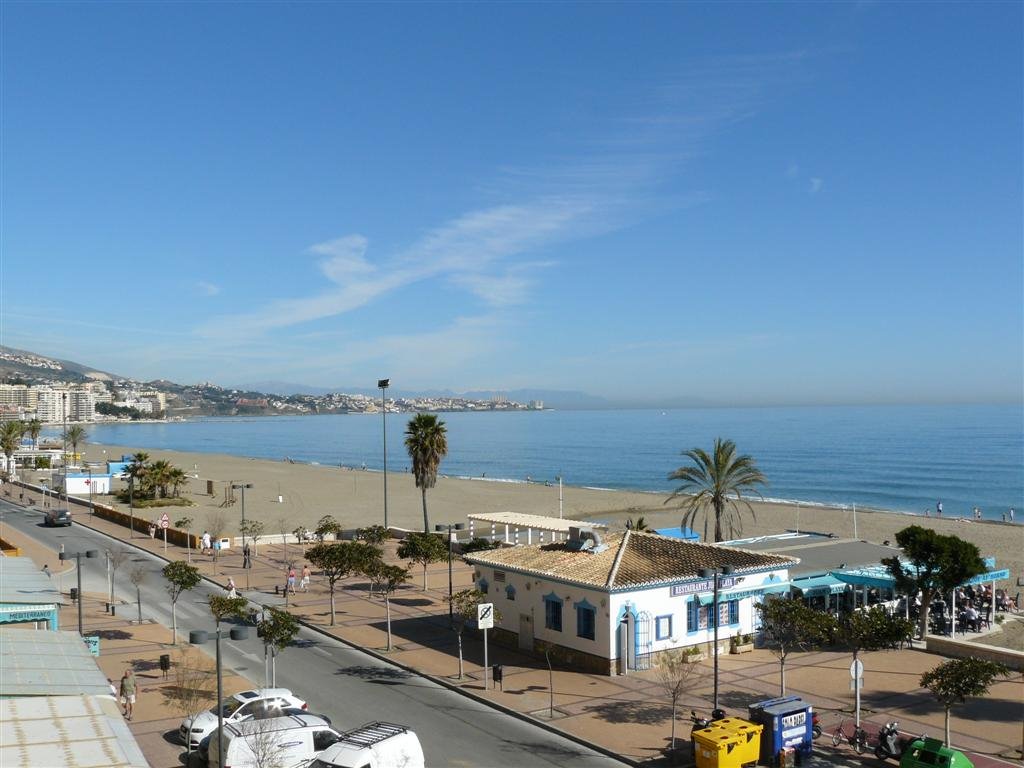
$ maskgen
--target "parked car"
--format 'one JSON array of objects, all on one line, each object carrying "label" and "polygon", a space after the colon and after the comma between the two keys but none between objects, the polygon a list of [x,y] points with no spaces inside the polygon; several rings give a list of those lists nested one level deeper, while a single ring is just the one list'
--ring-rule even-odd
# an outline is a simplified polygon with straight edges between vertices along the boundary
[{"label": "parked car", "polygon": [[44,520],[45,525],[49,527],[64,526],[72,526],[72,517],[70,511],[66,509],[52,509],[46,512]]},{"label": "parked car", "polygon": [[417,734],[405,726],[381,722],[373,722],[341,735],[334,743],[323,750],[309,766],[309,768],[425,768],[425,759]]},{"label": "parked car", "polygon": [[[270,764],[277,766],[304,766],[318,754],[336,741],[341,736],[318,716],[304,714],[264,719],[250,719],[243,722],[225,724],[223,731],[224,765],[233,768],[261,768]],[[219,745],[218,735],[216,731],[208,738],[207,753],[208,766],[214,768],[218,765]]]},{"label": "parked car", "polygon": [[[294,707],[304,711],[308,708],[306,702],[293,695],[289,689],[281,688],[270,688],[243,691],[225,699],[221,704],[222,717],[225,724],[241,722],[256,717],[263,719],[279,716],[284,708]],[[205,738],[218,727],[218,712],[216,707],[183,720],[179,729],[179,736],[182,742],[191,749],[197,749]]]}]

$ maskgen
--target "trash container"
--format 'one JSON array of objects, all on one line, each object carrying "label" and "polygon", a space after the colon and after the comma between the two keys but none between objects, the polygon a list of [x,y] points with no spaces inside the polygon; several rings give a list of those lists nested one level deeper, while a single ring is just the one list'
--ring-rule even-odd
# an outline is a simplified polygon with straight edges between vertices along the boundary
[{"label": "trash container", "polygon": [[909,745],[900,760],[900,768],[973,768],[973,764],[962,752],[944,746],[942,740],[926,737],[914,741]]},{"label": "trash container", "polygon": [[763,726],[737,718],[728,718],[712,723],[709,727],[693,732],[694,751],[697,768],[736,768],[757,763],[760,750],[760,742]]},{"label": "trash container", "polygon": [[72,602],[78,601],[78,590],[75,586],[70,589],[70,598]]},{"label": "trash container", "polygon": [[791,748],[795,750],[793,758],[798,765],[812,754],[813,746],[813,707],[798,696],[788,696],[757,703],[749,706],[750,720],[764,726],[765,731],[761,741],[760,760],[766,764],[773,765],[780,764],[780,754],[783,749]]}]

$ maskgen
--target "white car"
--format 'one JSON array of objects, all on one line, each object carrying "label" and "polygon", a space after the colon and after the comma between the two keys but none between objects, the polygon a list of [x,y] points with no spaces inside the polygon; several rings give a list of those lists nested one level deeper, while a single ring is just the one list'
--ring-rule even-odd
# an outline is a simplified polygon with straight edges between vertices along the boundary
[{"label": "white car", "polygon": [[[241,722],[254,718],[276,717],[285,708],[307,709],[306,702],[294,696],[288,688],[270,688],[243,691],[225,699],[220,706],[224,724]],[[190,749],[197,749],[205,738],[216,730],[218,723],[218,710],[214,708],[199,713],[193,717],[184,719],[179,729],[180,740]]]}]

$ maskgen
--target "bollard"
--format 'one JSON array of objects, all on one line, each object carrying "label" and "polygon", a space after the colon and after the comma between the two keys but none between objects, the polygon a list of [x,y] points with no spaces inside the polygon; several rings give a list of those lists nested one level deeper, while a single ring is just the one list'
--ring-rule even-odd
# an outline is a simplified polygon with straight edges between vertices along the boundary
[{"label": "bollard", "polygon": [[280,589],[279,585],[275,585],[275,595],[279,595],[280,593]]},{"label": "bollard", "polygon": [[116,608],[115,604],[110,604],[110,613],[112,616],[116,615]]},{"label": "bollard", "polygon": [[109,613],[110,611],[111,605],[109,602],[105,602],[105,613]]},{"label": "bollard", "polygon": [[78,598],[78,590],[75,586],[70,589],[70,598],[73,602],[77,602]]}]

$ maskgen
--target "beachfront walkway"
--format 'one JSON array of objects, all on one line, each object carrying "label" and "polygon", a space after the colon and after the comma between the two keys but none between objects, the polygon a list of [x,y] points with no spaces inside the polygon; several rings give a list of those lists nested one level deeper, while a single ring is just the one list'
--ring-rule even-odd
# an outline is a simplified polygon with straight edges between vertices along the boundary
[{"label": "beachfront walkway", "polygon": [[[638,762],[658,758],[669,743],[670,707],[650,671],[615,678],[554,670],[554,708],[552,713],[548,671],[543,661],[491,643],[489,662],[504,665],[504,690],[484,690],[481,673],[482,645],[478,631],[466,630],[464,641],[466,679],[459,681],[455,636],[448,628],[447,604],[448,574],[446,562],[429,566],[427,592],[422,591],[422,568],[413,567],[409,584],[391,598],[394,650],[387,654],[383,601],[368,594],[366,579],[350,579],[336,592],[336,627],[329,627],[329,596],[326,587],[315,575],[310,591],[289,598],[289,609],[310,624],[407,667],[438,678],[468,693],[551,724],[567,733]],[[941,662],[941,657],[914,650],[862,654],[866,670],[862,713],[872,737],[881,723],[896,717],[910,733],[942,734],[942,711],[917,685],[921,673]],[[953,745],[991,755],[1013,756],[1021,740],[1021,723],[1024,718],[1024,683],[1019,676],[997,683],[985,699],[975,699],[953,711]],[[827,733],[852,710],[852,693],[848,690],[850,657],[844,653],[793,654],[787,665],[788,692],[801,694],[817,706]],[[246,574],[237,553],[224,553],[216,565],[210,557],[193,554],[193,561],[206,576],[224,584],[230,575],[251,601],[283,607],[285,598],[274,590],[284,585],[288,561],[302,572],[301,546],[261,545],[253,568]],[[720,701],[729,712],[743,716],[748,703],[778,695],[778,662],[768,650],[720,658]],[[124,648],[104,643],[103,655],[115,651],[114,672],[134,654],[146,665],[156,658],[160,635],[133,635]],[[709,662],[704,662],[704,679],[681,701],[677,737],[689,736],[688,712],[692,708],[703,714],[709,710],[712,685]],[[144,733],[142,712],[132,730],[153,737],[180,722],[180,716],[157,716]],[[126,533],[121,527],[78,512],[76,522],[121,537]],[[472,584],[472,568],[458,560],[452,569],[455,591]],[[136,535],[133,543],[161,555],[163,542]],[[169,545],[167,557],[184,560],[185,550]],[[833,751],[827,736],[815,744],[825,753]],[[394,561],[395,541],[386,545],[388,559]]]}]

